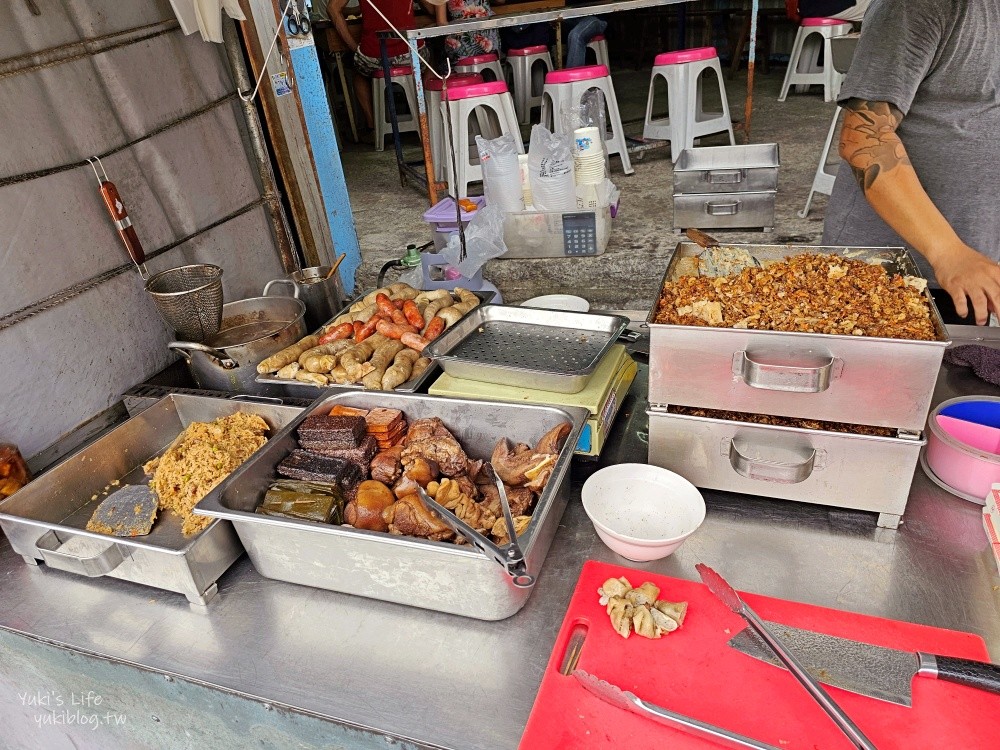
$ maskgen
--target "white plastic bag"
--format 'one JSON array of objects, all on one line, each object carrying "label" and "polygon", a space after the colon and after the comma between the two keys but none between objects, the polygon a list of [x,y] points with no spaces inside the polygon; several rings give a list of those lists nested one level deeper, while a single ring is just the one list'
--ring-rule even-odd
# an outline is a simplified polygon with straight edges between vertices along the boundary
[{"label": "white plastic bag", "polygon": [[542,125],[535,125],[531,131],[528,160],[530,185],[534,206],[538,211],[572,211],[576,209],[576,196],[574,166],[571,144],[572,136],[568,134],[554,134]]},{"label": "white plastic bag", "polygon": [[488,204],[497,206],[506,213],[520,212],[524,210],[524,205],[518,160],[518,150],[513,135],[507,134],[495,139],[488,140],[477,134],[476,143],[483,174],[484,190]]},{"label": "white plastic bag", "polygon": [[489,203],[477,210],[465,231],[466,246],[467,254],[465,260],[461,259],[461,249],[459,236],[457,232],[451,235],[447,245],[441,253],[452,267],[456,268],[463,277],[470,278],[476,274],[488,260],[501,256],[508,251],[504,241],[504,212],[497,205]]}]

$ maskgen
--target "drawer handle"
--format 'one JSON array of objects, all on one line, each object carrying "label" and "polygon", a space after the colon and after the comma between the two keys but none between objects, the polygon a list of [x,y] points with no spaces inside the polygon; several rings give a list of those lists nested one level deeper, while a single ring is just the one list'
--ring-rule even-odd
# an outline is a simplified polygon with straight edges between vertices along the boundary
[{"label": "drawer handle", "polygon": [[738,214],[741,202],[740,200],[722,202],[716,201],[710,201],[705,203],[706,212],[710,215],[715,216],[726,216]]},{"label": "drawer handle", "polygon": [[728,453],[731,465],[738,474],[751,480],[785,484],[795,484],[804,481],[816,470],[822,468],[822,453],[813,449],[806,459],[796,462],[792,462],[751,457],[738,446],[736,440],[728,440]]},{"label": "drawer handle", "polygon": [[119,544],[111,543],[99,553],[95,555],[80,556],[57,551],[62,544],[53,531],[48,531],[36,541],[36,546],[46,564],[53,568],[88,577],[101,577],[113,571],[124,561],[124,555]]},{"label": "drawer handle", "polygon": [[708,182],[711,184],[733,184],[742,182],[744,179],[744,173],[742,169],[730,169],[726,170],[710,170],[708,173]]},{"label": "drawer handle", "polygon": [[817,358],[813,356],[809,357],[816,364],[778,364],[757,359],[750,352],[740,351],[735,353],[733,360],[733,374],[743,380],[748,386],[764,390],[804,393],[818,393],[828,389],[832,380],[840,377],[843,369],[843,360],[828,356]]}]

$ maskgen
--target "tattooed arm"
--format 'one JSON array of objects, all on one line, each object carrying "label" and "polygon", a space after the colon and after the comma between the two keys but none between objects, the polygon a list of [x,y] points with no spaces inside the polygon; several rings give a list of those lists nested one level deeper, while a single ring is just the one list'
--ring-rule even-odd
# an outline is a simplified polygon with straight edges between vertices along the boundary
[{"label": "tattooed arm", "polygon": [[962,241],[928,196],[910,162],[905,148],[896,131],[903,117],[899,109],[888,103],[851,99],[845,103],[846,112],[839,149],[841,155],[849,164],[865,197],[876,212],[910,245],[922,254],[933,267],[939,283],[952,297],[958,314],[964,317],[969,311],[969,299],[979,325],[987,323],[989,311],[1000,312],[1000,267]]}]

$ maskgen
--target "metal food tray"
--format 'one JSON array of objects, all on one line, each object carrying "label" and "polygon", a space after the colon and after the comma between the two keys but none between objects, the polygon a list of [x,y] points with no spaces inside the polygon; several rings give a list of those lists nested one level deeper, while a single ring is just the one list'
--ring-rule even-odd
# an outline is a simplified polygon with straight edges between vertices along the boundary
[{"label": "metal food tray", "polygon": [[[929,289],[925,291],[936,333],[936,340],[926,341],[845,335],[679,325],[655,323],[660,291],[646,321],[650,330],[650,375],[649,400],[652,405],[675,405],[887,427],[918,433],[923,430],[948,336]],[[891,274],[922,276],[913,259],[904,248],[878,248],[726,244],[749,252],[764,265],[801,253],[825,253],[882,265]],[[696,243],[680,242],[670,259],[661,284],[693,273],[696,267],[688,261],[704,252]]]},{"label": "metal food tray", "polygon": [[325,413],[335,404],[364,408],[384,407],[402,410],[408,421],[439,416],[471,457],[488,459],[500,437],[532,445],[559,422],[571,421],[573,426],[548,482],[538,500],[528,528],[519,538],[529,573],[537,577],[566,506],[570,491],[568,477],[573,451],[588,413],[587,409],[458,399],[423,395],[370,391],[333,394],[315,403],[199,503],[196,512],[231,521],[256,570],[264,577],[485,620],[500,620],[515,614],[526,602],[532,590],[515,587],[509,575],[496,562],[469,546],[259,514],[255,512],[270,484],[277,478],[276,467],[297,445],[295,430],[310,413]]},{"label": "metal food tray", "polygon": [[429,345],[423,353],[439,362],[446,373],[457,378],[563,393],[577,393],[583,390],[602,358],[629,324],[629,319],[624,316],[571,312],[515,306],[492,305],[477,308]]},{"label": "metal food tray", "polygon": [[[351,391],[364,390],[364,386],[360,384],[330,384],[323,386],[295,380],[277,378],[272,375],[257,375],[256,383],[272,385],[280,385],[290,389],[289,393],[295,396],[313,399],[319,395],[331,391],[347,390]],[[437,374],[439,368],[433,361],[419,376],[397,386],[393,391],[403,393],[413,393],[418,392],[427,380]],[[359,295],[353,299],[319,329],[326,327],[339,317],[347,313],[353,305],[360,301],[372,291],[368,291]],[[489,304],[496,295],[493,291],[472,292],[480,299],[480,304],[477,308]],[[460,319],[456,326],[462,323]]]},{"label": "metal food tray", "polygon": [[[215,521],[198,534],[185,537],[181,531],[181,518],[170,511],[160,512],[149,535],[132,538],[113,537],[84,530],[97,505],[114,490],[129,485],[149,484],[141,465],[164,451],[189,423],[209,421],[238,412],[257,414],[267,422],[275,434],[302,412],[301,408],[211,397],[170,394],[45,473],[0,503],[0,524],[14,550],[32,566],[43,560],[48,566],[87,577],[109,576],[183,594],[194,604],[207,604],[217,592],[216,581],[244,551],[230,523]],[[70,542],[75,553],[59,549]]]}]

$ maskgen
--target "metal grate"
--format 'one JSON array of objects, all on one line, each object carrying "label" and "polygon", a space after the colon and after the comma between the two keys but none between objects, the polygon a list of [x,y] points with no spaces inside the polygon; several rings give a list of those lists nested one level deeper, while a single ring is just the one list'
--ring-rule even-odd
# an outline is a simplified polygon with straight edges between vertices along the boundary
[{"label": "metal grate", "polygon": [[612,337],[604,332],[503,321],[486,321],[448,353],[451,357],[480,364],[510,367],[568,375],[576,374],[589,368],[596,362]]}]

